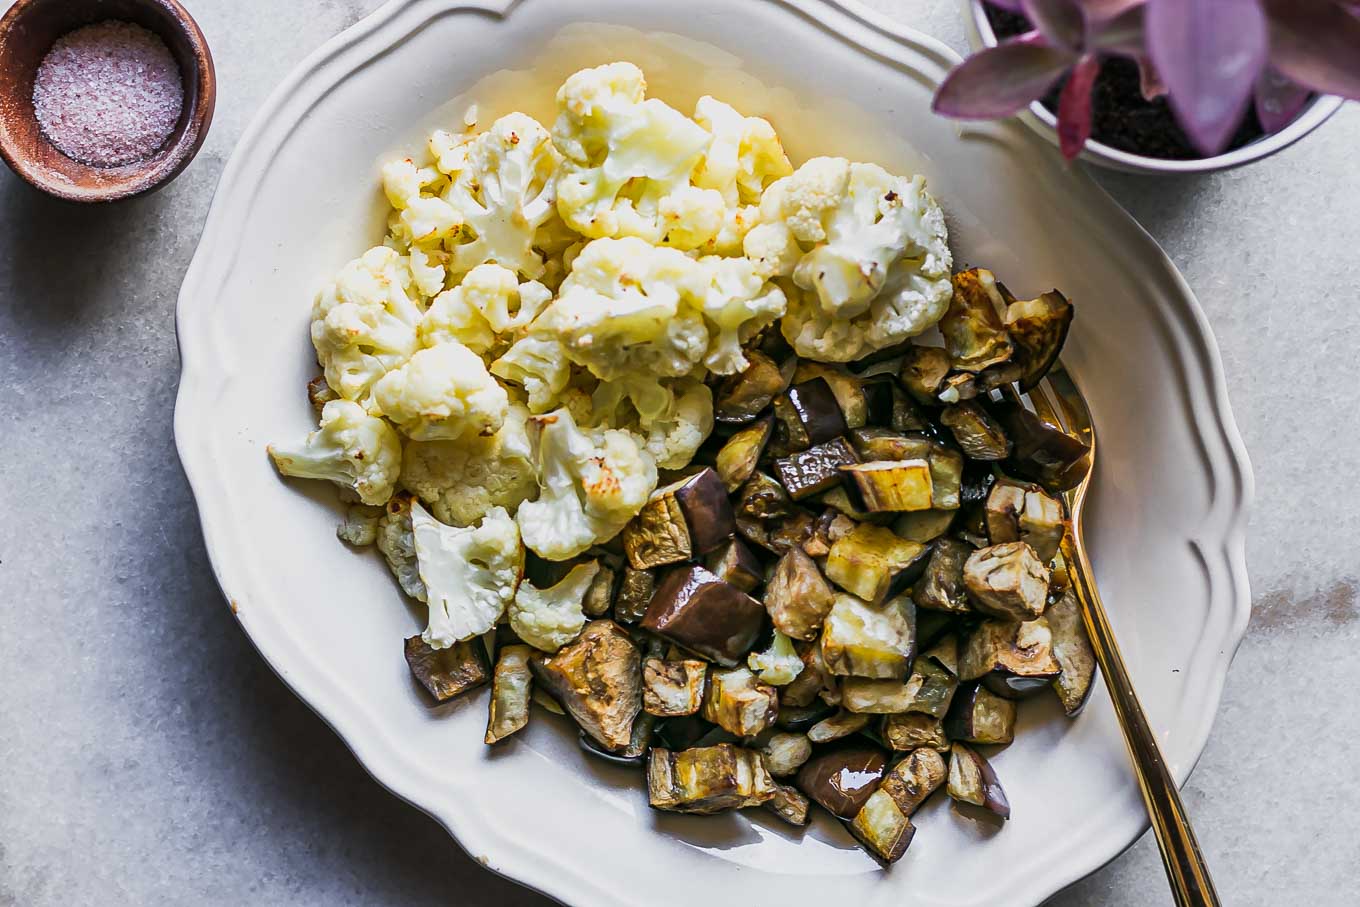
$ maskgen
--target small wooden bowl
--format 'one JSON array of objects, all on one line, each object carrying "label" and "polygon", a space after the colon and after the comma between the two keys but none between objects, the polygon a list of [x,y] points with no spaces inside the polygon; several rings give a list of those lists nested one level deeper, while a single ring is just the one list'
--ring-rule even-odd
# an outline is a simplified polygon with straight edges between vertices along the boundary
[{"label": "small wooden bowl", "polygon": [[[41,191],[66,200],[91,203],[112,201],[149,193],[169,183],[188,165],[203,144],[213,116],[216,96],[216,81],[213,60],[201,30],[177,0],[17,0],[0,20],[0,154],[16,174]],[[73,29],[111,19],[133,22],[161,36],[178,63],[185,92],[184,107],[172,134],[157,152],[145,160],[110,168],[93,167],[68,158],[49,142],[37,122],[32,98],[37,69],[55,41]]]}]

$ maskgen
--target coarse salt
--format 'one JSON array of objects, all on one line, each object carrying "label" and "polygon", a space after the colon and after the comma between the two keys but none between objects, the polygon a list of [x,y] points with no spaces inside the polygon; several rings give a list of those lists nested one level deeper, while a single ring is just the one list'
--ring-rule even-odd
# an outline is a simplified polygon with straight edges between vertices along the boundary
[{"label": "coarse salt", "polygon": [[146,159],[156,152],[171,135],[183,109],[184,92],[180,69],[162,38],[137,24],[110,20],[76,29],[57,40],[41,62],[36,76],[33,97],[36,116],[45,135],[61,152],[75,160],[97,167],[114,167]]}]

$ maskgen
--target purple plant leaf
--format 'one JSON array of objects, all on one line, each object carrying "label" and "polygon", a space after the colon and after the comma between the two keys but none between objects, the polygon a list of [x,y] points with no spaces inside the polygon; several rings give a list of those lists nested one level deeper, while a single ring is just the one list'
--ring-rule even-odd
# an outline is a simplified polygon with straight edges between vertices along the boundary
[{"label": "purple plant leaf", "polygon": [[931,108],[936,112],[957,119],[994,119],[1009,116],[1043,96],[1077,58],[1070,50],[1048,46],[1037,33],[1032,32],[975,54],[951,71],[937,91]]},{"label": "purple plant leaf", "polygon": [[1263,0],[1270,26],[1270,64],[1290,79],[1316,91],[1360,100],[1360,20],[1353,11],[1355,4],[1342,5],[1330,0]]},{"label": "purple plant leaf", "polygon": [[1092,117],[1091,104],[1091,90],[1100,69],[1100,62],[1094,54],[1088,54],[1081,57],[1072,70],[1060,94],[1058,108],[1058,123],[1057,130],[1062,154],[1069,161],[1075,159],[1081,151],[1091,134]]},{"label": "purple plant leaf", "polygon": [[1076,0],[1021,0],[1023,13],[1050,44],[1079,52],[1085,43],[1086,21],[1082,5]]},{"label": "purple plant leaf", "polygon": [[988,5],[995,7],[1014,13],[1022,14],[1023,12],[1021,0],[987,0]]},{"label": "purple plant leaf", "polygon": [[1205,155],[1213,155],[1223,148],[1238,125],[1257,77],[1266,63],[1268,29],[1258,0],[1148,0],[1146,11],[1148,53],[1166,85],[1173,112],[1195,146]]},{"label": "purple plant leaf", "polygon": [[1255,111],[1263,129],[1268,133],[1278,132],[1292,121],[1307,103],[1312,94],[1311,90],[1287,78],[1270,66],[1260,76],[1255,87],[1254,96]]}]

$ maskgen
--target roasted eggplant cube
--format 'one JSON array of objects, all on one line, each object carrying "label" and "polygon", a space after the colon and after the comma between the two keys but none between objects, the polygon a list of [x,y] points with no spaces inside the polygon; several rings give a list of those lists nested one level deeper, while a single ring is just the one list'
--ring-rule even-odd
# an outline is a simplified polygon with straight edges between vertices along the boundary
[{"label": "roasted eggplant cube", "polygon": [[993,616],[1015,620],[1030,620],[1041,616],[1046,606],[1050,576],[1048,568],[1025,542],[1010,542],[977,550],[970,555],[964,564],[964,580],[971,600],[977,609]]},{"label": "roasted eggplant cube", "polygon": [[885,865],[890,865],[900,859],[906,852],[916,831],[907,813],[903,811],[891,795],[881,788],[873,792],[848,826],[852,834],[868,852]]},{"label": "roasted eggplant cube", "polygon": [[533,650],[528,645],[511,645],[501,648],[494,671],[485,743],[489,745],[503,740],[526,726],[529,718],[529,706],[532,687],[531,658]]},{"label": "roasted eggplant cube", "polygon": [[960,656],[959,677],[964,681],[982,678],[989,690],[1006,698],[1021,698],[1046,688],[1058,677],[1061,669],[1053,653],[1051,632],[1045,618],[1025,622],[986,620],[977,625],[968,636]]},{"label": "roasted eggplant cube", "polygon": [[994,770],[986,759],[968,746],[955,742],[951,748],[948,776],[947,791],[951,799],[985,808],[1003,819],[1009,819],[1011,810],[1008,800]]},{"label": "roasted eggplant cube", "polygon": [[913,586],[913,600],[919,607],[957,613],[971,613],[973,609],[968,600],[964,574],[965,565],[974,549],[966,543],[952,538],[939,538],[932,544],[930,558],[922,579]]},{"label": "roasted eggplant cube", "polygon": [[849,712],[861,714],[895,714],[907,711],[914,701],[918,686],[912,683],[914,676],[906,681],[890,679],[874,679],[854,677],[846,677],[841,680],[842,706]]},{"label": "roasted eggplant cube", "polygon": [[900,538],[888,528],[869,524],[862,524],[833,544],[825,562],[825,576],[843,589],[867,601],[878,602],[914,583],[926,569],[929,559],[929,550],[919,543]]},{"label": "roasted eggplant cube", "polygon": [[923,544],[928,543],[944,535],[952,526],[958,510],[931,509],[901,514],[892,524],[893,531],[900,537]]},{"label": "roasted eggplant cube", "polygon": [[914,661],[911,674],[906,684],[910,693],[910,697],[901,712],[917,712],[941,718],[946,715],[959,681],[957,676],[937,653],[939,647],[931,652],[924,653]]},{"label": "roasted eggplant cube", "polygon": [[821,655],[828,671],[835,675],[900,680],[906,677],[915,649],[915,613],[911,601],[903,597],[893,598],[878,606],[851,595],[838,594],[825,622],[820,642]]},{"label": "roasted eggplant cube", "polygon": [[648,570],[641,570],[625,564],[614,604],[614,615],[617,620],[626,623],[635,623],[640,620],[648,607],[652,598],[655,586],[655,574]]},{"label": "roasted eggplant cube", "polygon": [[549,658],[535,658],[531,663],[538,682],[556,698],[581,728],[606,749],[617,750],[626,747],[631,742],[633,725],[642,705],[641,654],[626,631],[612,621],[597,620],[588,623],[578,638]]},{"label": "roasted eggplant cube", "polygon": [[700,710],[704,694],[708,663],[695,659],[671,660],[649,657],[643,661],[643,708],[646,713],[661,717],[674,717],[692,715]]},{"label": "roasted eggplant cube", "polygon": [[[781,709],[775,723],[784,730],[806,732],[836,712],[836,707],[815,696],[807,705],[794,705],[789,703],[787,695],[781,695]],[[789,688],[785,688],[786,694]]]},{"label": "roasted eggplant cube", "polygon": [[810,741],[815,744],[825,744],[847,737],[863,730],[868,726],[870,719],[869,715],[852,713],[842,710],[824,718],[808,729],[807,734]]},{"label": "roasted eggplant cube", "polygon": [[802,766],[796,777],[795,786],[813,801],[834,815],[845,820],[853,819],[879,785],[887,766],[887,760],[883,751],[873,746],[852,744],[839,746],[816,755]]},{"label": "roasted eggplant cube", "polygon": [[1037,415],[1016,403],[1004,402],[994,406],[992,412],[1013,444],[1012,453],[1005,462],[1007,472],[1039,483],[1049,490],[1057,492],[1072,489],[1083,479],[1089,467],[1089,448],[1079,440],[1046,422]]},{"label": "roasted eggplant cube", "polygon": [[1057,360],[1066,338],[1074,315],[1074,306],[1059,292],[1053,289],[1035,299],[1010,302],[1005,311],[1004,323],[1014,346],[1014,359],[1021,369],[1019,379],[1021,392],[1029,392],[1041,381]]},{"label": "roasted eggplant cube", "polygon": [[805,707],[821,701],[821,695],[829,686],[834,685],[835,680],[827,670],[822,659],[820,641],[796,642],[795,647],[803,661],[803,669],[791,683],[781,689],[781,706]]},{"label": "roasted eggplant cube", "polygon": [[932,477],[928,460],[908,460],[880,461],[843,466],[840,469],[857,493],[864,509],[869,512],[896,512],[928,510],[934,506]]},{"label": "roasted eggplant cube", "polygon": [[948,771],[944,757],[935,749],[924,747],[913,751],[886,773],[878,790],[891,796],[903,813],[909,816],[915,813],[928,797],[945,783]]},{"label": "roasted eggplant cube", "polygon": [[810,800],[790,785],[776,784],[776,792],[773,798],[763,804],[763,807],[773,813],[788,824],[800,827],[808,825],[810,820]]},{"label": "roasted eggplant cube", "polygon": [[774,470],[780,482],[793,500],[802,500],[827,490],[842,483],[842,468],[859,463],[858,458],[850,444],[843,438],[838,437],[774,461]]},{"label": "roasted eggplant cube", "polygon": [[1080,611],[1080,605],[1072,592],[1068,589],[1061,597],[1047,608],[1044,617],[1051,629],[1053,654],[1060,667],[1060,675],[1052,682],[1065,711],[1071,717],[1080,712],[1090,694],[1096,671],[1095,656]]},{"label": "roasted eggplant cube", "polygon": [[819,377],[791,387],[774,401],[774,414],[784,425],[791,450],[800,450],[829,441],[846,433],[848,429],[844,415],[834,393],[826,380]]},{"label": "roasted eggplant cube", "polygon": [[641,627],[682,647],[728,667],[735,666],[754,644],[763,624],[765,612],[761,604],[736,587],[723,581],[703,567],[692,565],[673,569],[661,579],[641,623]]},{"label": "roasted eggplant cube", "polygon": [[882,738],[893,751],[908,752],[923,747],[928,747],[941,752],[947,751],[949,747],[949,739],[945,731],[943,720],[932,715],[915,712],[884,716],[882,727]]},{"label": "roasted eggplant cube", "polygon": [[775,687],[762,682],[746,667],[728,669],[713,668],[710,672],[702,706],[702,717],[736,736],[746,738],[754,737],[773,725],[778,713],[778,692]]},{"label": "roasted eggplant cube", "polygon": [[950,355],[945,349],[934,347],[911,347],[906,352],[903,358],[900,374],[901,383],[915,400],[928,406],[939,406],[938,394],[941,390],[952,366]]},{"label": "roasted eggplant cube", "polygon": [[869,410],[863,384],[864,380],[844,367],[805,360],[798,363],[793,379],[795,387],[819,378],[826,382],[836,400],[848,428],[853,429],[865,425],[869,420]]},{"label": "roasted eggplant cube", "polygon": [[768,549],[771,544],[771,528],[797,512],[797,508],[790,500],[788,494],[780,483],[762,472],[756,472],[742,487],[735,502],[735,519],[738,531],[748,541]]},{"label": "roasted eggplant cube", "polygon": [[748,594],[763,582],[764,571],[760,562],[746,545],[740,539],[732,538],[705,558],[705,567],[721,579]]},{"label": "roasted eggplant cube", "polygon": [[954,368],[974,373],[1009,360],[1014,349],[998,312],[1005,308],[1006,302],[997,287],[994,275],[985,269],[971,269],[953,275],[954,292],[949,306],[939,324]]},{"label": "roasted eggplant cube", "polygon": [[491,676],[481,639],[466,640],[444,649],[432,649],[419,635],[405,639],[405,657],[412,675],[428,692],[436,703],[444,703],[465,692],[485,684]]},{"label": "roasted eggplant cube", "polygon": [[674,752],[664,748],[653,748],[648,759],[648,789],[650,806],[661,810],[708,815],[728,810],[761,805],[776,797],[777,788],[755,751],[725,743],[717,745]]},{"label": "roasted eggplant cube", "polygon": [[714,469],[706,467],[701,471],[654,491],[640,512],[623,530],[623,542],[631,565],[637,569],[647,569],[688,560],[695,556],[712,550],[734,535],[735,527],[733,513],[726,489]]},{"label": "roasted eggplant cube", "polygon": [[732,435],[719,450],[715,459],[716,470],[728,491],[735,491],[754,474],[772,434],[774,419],[772,415],[767,415]]},{"label": "roasted eggplant cube", "polygon": [[986,500],[986,516],[989,538],[992,544],[1020,541],[1027,542],[1044,563],[1050,563],[1058,552],[1066,526],[1062,502],[1036,485],[1003,478],[994,484]]},{"label": "roasted eggplant cube", "polygon": [[744,371],[728,377],[718,386],[714,401],[714,414],[717,422],[729,424],[745,424],[754,420],[771,405],[774,399],[785,391],[792,377],[796,362],[792,359],[782,367],[763,353],[749,349],[746,353],[749,365]]},{"label": "roasted eggplant cube", "polygon": [[970,400],[945,407],[940,416],[940,423],[948,428],[964,454],[976,461],[1003,461],[1011,453],[1011,442],[1000,425],[977,400]]},{"label": "roasted eggplant cube", "polygon": [[763,601],[776,629],[793,639],[812,640],[816,638],[834,602],[835,593],[812,558],[800,549],[794,548],[785,553],[778,563],[764,591]]},{"label": "roasted eggplant cube", "polygon": [[862,379],[862,390],[867,406],[867,425],[887,426],[896,431],[927,430],[930,426],[930,421],[918,403],[914,401],[898,379],[892,374],[879,373]]},{"label": "roasted eggplant cube", "polygon": [[982,744],[1004,744],[1013,741],[1016,715],[1016,702],[995,695],[978,682],[974,681],[962,685],[956,694],[944,723],[945,732],[949,739]]},{"label": "roasted eggplant cube", "polygon": [[784,777],[792,775],[812,756],[812,743],[804,733],[780,732],[772,735],[768,741],[760,747],[762,758],[768,771],[775,777]]}]

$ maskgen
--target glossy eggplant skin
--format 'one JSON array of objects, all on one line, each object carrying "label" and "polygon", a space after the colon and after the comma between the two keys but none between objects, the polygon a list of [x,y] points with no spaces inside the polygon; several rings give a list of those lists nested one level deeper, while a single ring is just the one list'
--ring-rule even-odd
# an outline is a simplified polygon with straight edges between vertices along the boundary
[{"label": "glossy eggplant skin", "polygon": [[433,649],[418,635],[405,639],[404,647],[406,660],[413,676],[426,690],[436,703],[444,703],[467,691],[485,684],[492,675],[481,639],[466,640],[446,649]]},{"label": "glossy eggplant skin", "polygon": [[944,782],[947,773],[943,759],[934,749],[917,749],[890,770],[849,826],[852,833],[870,853],[886,865],[896,862],[907,850],[915,831],[909,818],[927,797]]},{"label": "glossy eggplant skin", "polygon": [[800,450],[823,443],[844,435],[848,429],[845,418],[835,394],[826,380],[819,377],[791,387],[773,402],[775,414],[784,425],[788,435],[788,442],[792,450]]},{"label": "glossy eggplant skin", "polygon": [[632,566],[637,569],[647,569],[683,561],[712,550],[735,534],[734,515],[726,489],[715,470],[705,467],[691,475],[654,491],[642,510],[625,528],[622,534],[626,553]]},{"label": "glossy eggplant skin", "polygon": [[1089,468],[1089,448],[1077,439],[1046,422],[1037,415],[1014,402],[1006,401],[995,405],[992,409],[993,414],[1014,445],[1012,452],[1004,464],[1008,472],[1043,485],[1048,490],[1058,492],[1071,489],[1081,481]]},{"label": "glossy eggplant skin", "polygon": [[882,750],[869,745],[847,745],[815,755],[797,773],[795,786],[813,801],[839,818],[847,820],[853,819],[873,792],[877,789],[886,770],[887,760]]},{"label": "glossy eggplant skin", "polygon": [[793,504],[783,486],[765,473],[758,471],[743,485],[735,502],[735,520],[738,532],[747,540],[763,548],[773,550],[771,540],[771,529],[774,524],[796,513],[798,508]]},{"label": "glossy eggplant skin", "polygon": [[1015,360],[1022,370],[1019,378],[1020,390],[1027,393],[1039,383],[1057,360],[1066,339],[1074,314],[1074,307],[1059,291],[1052,290],[1032,300],[1010,302],[1006,309],[1004,321],[1015,348]]},{"label": "glossy eggplant skin", "polygon": [[841,483],[843,478],[841,468],[859,463],[859,459],[848,442],[843,437],[837,437],[774,461],[775,473],[792,500],[799,501],[828,490]]},{"label": "glossy eggplant skin", "polygon": [[806,731],[827,718],[835,711],[835,707],[828,704],[819,698],[814,698],[808,705],[799,706],[788,703],[785,695],[781,700],[781,707],[775,723],[780,727],[789,731]]},{"label": "glossy eggplant skin", "polygon": [[728,377],[720,384],[715,394],[714,413],[716,421],[727,424],[745,424],[754,420],[787,388],[792,376],[794,362],[790,361],[786,366],[782,367],[765,354],[755,351],[747,351],[749,365],[743,372]]},{"label": "glossy eggplant skin", "polygon": [[994,770],[986,759],[968,746],[955,742],[951,749],[947,790],[950,797],[958,801],[984,807],[1002,819],[1010,819],[1011,807]]},{"label": "glossy eggplant skin", "polygon": [[1047,622],[1043,618],[1028,622],[985,620],[978,624],[967,637],[959,659],[959,677],[964,681],[980,679],[990,691],[1004,698],[1019,699],[1046,689],[1059,675],[1062,668],[1054,656],[1052,645],[1053,638]]},{"label": "glossy eggplant skin", "polygon": [[950,740],[986,744],[1003,744],[1013,742],[1016,713],[1016,702],[994,695],[976,680],[962,685],[956,693],[944,723],[944,730]]},{"label": "glossy eggplant skin", "polygon": [[747,546],[739,538],[732,538],[722,546],[710,553],[705,560],[705,567],[724,581],[733,585],[745,592],[750,593],[763,582],[764,572],[760,562]]},{"label": "glossy eggplant skin", "polygon": [[1001,461],[1011,454],[1012,447],[1011,442],[997,420],[992,417],[982,405],[974,399],[946,407],[940,415],[940,423],[949,429],[958,445],[970,459],[985,461]]},{"label": "glossy eggplant skin", "polygon": [[736,666],[754,644],[762,626],[765,612],[761,604],[736,587],[722,580],[702,566],[691,565],[674,568],[664,575],[658,584],[641,623],[642,628],[727,667]]},{"label": "glossy eggplant skin", "polygon": [[774,418],[772,413],[759,418],[730,437],[716,454],[715,467],[726,488],[734,492],[754,474],[769,442],[774,428]]}]

